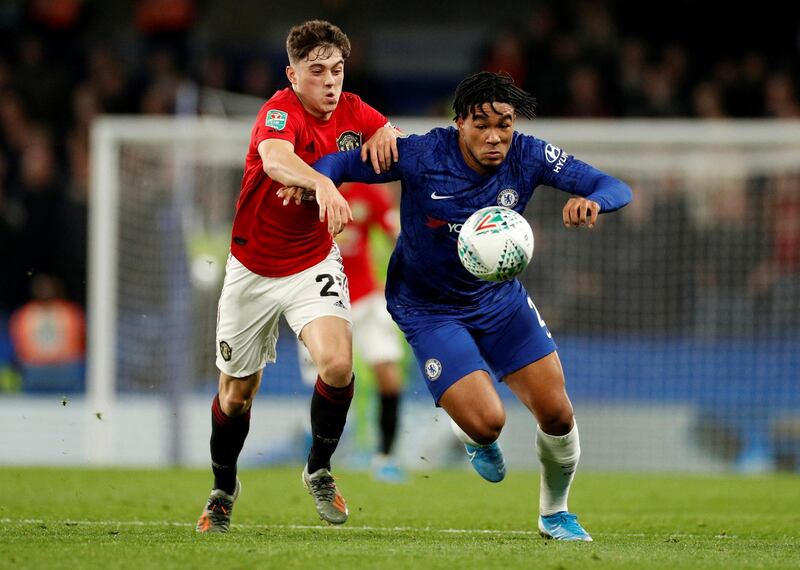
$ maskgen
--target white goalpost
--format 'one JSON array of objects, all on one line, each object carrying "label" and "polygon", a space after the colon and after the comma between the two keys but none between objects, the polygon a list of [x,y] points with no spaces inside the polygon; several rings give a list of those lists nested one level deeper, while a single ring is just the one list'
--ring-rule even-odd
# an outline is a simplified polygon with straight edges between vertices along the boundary
[{"label": "white goalpost", "polygon": [[[591,232],[570,232],[561,227],[560,208],[567,196],[549,189],[538,189],[526,213],[536,236],[534,258],[523,279],[559,344],[586,451],[584,465],[601,469],[675,469],[680,470],[769,469],[800,460],[800,443],[784,435],[783,425],[800,425],[800,397],[795,383],[800,367],[796,346],[800,339],[800,266],[793,266],[799,231],[780,214],[800,208],[800,121],[518,121],[516,129],[543,139],[631,184],[635,199],[629,207],[606,218]],[[103,117],[92,126],[89,251],[89,299],[87,411],[103,417],[86,423],[88,460],[98,464],[117,464],[138,457],[160,464],[197,464],[208,450],[196,432],[208,423],[207,395],[217,381],[212,348],[216,306],[252,119]],[[263,389],[272,390],[278,405],[259,420],[276,426],[287,419],[297,380],[295,353],[281,354]],[[516,465],[533,466],[527,425],[507,425],[504,446]],[[434,413],[425,393],[410,394],[406,414],[417,414],[406,438],[423,437]],[[450,123],[447,119],[398,118],[392,121],[407,133],[421,133]],[[155,455],[139,450],[147,445],[159,447]],[[196,407],[190,403],[192,394],[202,394]]]}]

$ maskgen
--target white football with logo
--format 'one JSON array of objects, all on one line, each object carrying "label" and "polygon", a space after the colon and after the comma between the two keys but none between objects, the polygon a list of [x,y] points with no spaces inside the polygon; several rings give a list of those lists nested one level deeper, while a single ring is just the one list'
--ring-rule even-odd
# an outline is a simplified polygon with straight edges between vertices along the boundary
[{"label": "white football with logo", "polygon": [[458,237],[458,255],[463,266],[473,275],[481,279],[494,282],[506,281],[514,278],[526,268],[532,257],[534,246],[534,240],[532,230],[525,218],[513,210],[498,205],[477,210],[464,223]]}]

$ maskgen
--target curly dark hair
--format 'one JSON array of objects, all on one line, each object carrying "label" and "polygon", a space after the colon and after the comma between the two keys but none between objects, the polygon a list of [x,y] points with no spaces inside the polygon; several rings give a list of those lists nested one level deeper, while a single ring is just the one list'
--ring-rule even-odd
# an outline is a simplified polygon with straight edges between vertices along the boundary
[{"label": "curly dark hair", "polygon": [[351,46],[348,36],[340,28],[330,22],[319,20],[310,20],[291,28],[287,37],[286,46],[288,56],[291,63],[297,62],[311,56],[311,52],[315,51],[313,59],[325,58],[329,57],[332,49],[337,48],[341,51],[342,55],[345,60],[350,56]]},{"label": "curly dark hair", "polygon": [[493,103],[506,103],[514,107],[516,113],[531,120],[535,117],[536,100],[532,95],[515,85],[512,77],[505,73],[497,73],[482,71],[471,75],[460,82],[456,89],[453,107],[455,114],[454,119],[465,118],[486,103],[491,104],[494,111]]}]

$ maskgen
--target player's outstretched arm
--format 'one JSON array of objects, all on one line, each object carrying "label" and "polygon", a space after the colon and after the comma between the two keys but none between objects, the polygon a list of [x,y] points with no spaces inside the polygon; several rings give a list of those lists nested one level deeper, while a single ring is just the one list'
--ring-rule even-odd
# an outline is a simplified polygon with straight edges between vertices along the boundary
[{"label": "player's outstretched arm", "polygon": [[400,163],[394,164],[387,172],[376,172],[371,165],[361,160],[361,152],[359,148],[344,152],[332,153],[324,156],[313,164],[313,168],[323,175],[331,179],[337,186],[344,182],[361,182],[371,184],[395,181],[400,179]]},{"label": "player's outstretched arm", "polygon": [[[372,184],[395,181],[401,178],[401,163],[394,164],[388,172],[382,173],[376,173],[370,164],[361,161],[360,149],[354,149],[349,151],[332,153],[324,156],[314,163],[313,168],[322,176],[333,181],[336,186],[344,182],[361,182]],[[284,205],[288,204],[292,199],[299,203],[305,191],[314,191],[313,187],[309,185],[295,185],[281,188],[277,194],[284,199]]]},{"label": "player's outstretched arm", "polygon": [[277,139],[268,139],[261,142],[258,147],[265,173],[272,179],[289,187],[300,187],[309,189],[314,191],[319,205],[319,212],[320,222],[327,219],[329,232],[335,235],[341,232],[347,223],[353,219],[349,205],[330,179],[309,166],[299,156],[295,154],[293,145],[288,141]]},{"label": "player's outstretched arm", "polygon": [[578,227],[585,226],[589,228],[594,227],[600,213],[605,213],[617,210],[628,204],[632,198],[632,190],[626,183],[587,164],[575,161],[583,171],[578,183],[568,190],[566,190],[578,195],[569,199],[562,210],[563,223],[568,227]]}]

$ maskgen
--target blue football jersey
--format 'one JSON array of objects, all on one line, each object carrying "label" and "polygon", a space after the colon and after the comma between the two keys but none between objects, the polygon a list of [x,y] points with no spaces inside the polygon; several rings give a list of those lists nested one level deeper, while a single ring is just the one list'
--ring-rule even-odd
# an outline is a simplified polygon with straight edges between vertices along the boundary
[{"label": "blue football jersey", "polygon": [[385,294],[390,310],[437,312],[480,306],[504,291],[512,283],[494,283],[477,279],[462,266],[457,253],[457,238],[463,223],[473,212],[484,207],[498,205],[510,208],[522,214],[536,187],[543,184],[587,197],[599,203],[603,212],[614,211],[630,200],[630,189],[622,182],[569,155],[557,147],[531,136],[515,133],[507,156],[499,167],[487,175],[478,174],[465,163],[458,145],[458,130],[452,127],[435,129],[424,135],[414,135],[398,140],[399,161],[388,173],[376,174],[369,163],[360,160],[360,149],[327,155],[313,166],[338,184],[347,181],[374,183],[400,180],[402,187],[400,210],[401,232],[390,261]]}]

